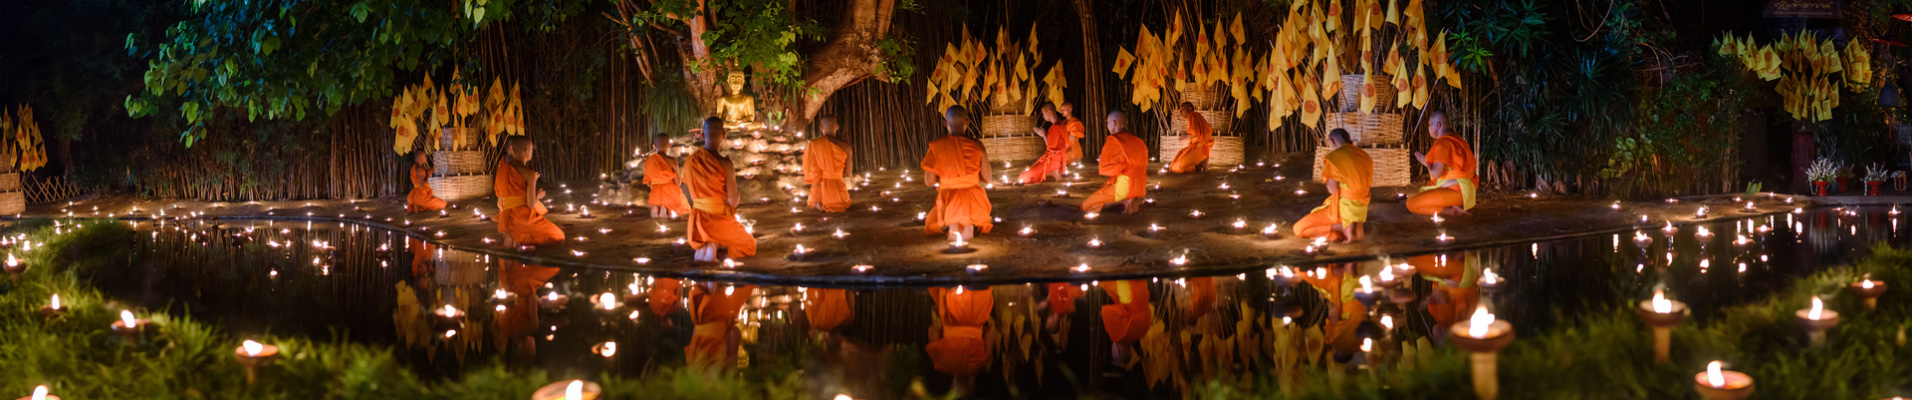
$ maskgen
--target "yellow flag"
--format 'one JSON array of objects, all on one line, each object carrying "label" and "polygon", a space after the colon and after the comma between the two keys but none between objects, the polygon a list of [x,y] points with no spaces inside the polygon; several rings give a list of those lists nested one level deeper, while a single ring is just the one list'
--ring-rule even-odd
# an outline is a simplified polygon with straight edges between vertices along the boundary
[{"label": "yellow flag", "polygon": [[1377,99],[1377,94],[1378,86],[1375,80],[1377,78],[1371,71],[1364,75],[1362,85],[1358,88],[1360,96],[1358,108],[1359,112],[1364,113],[1372,113]]},{"label": "yellow flag", "polygon": [[1242,44],[1246,43],[1245,38],[1245,32],[1242,19],[1241,14],[1237,12],[1230,26],[1230,33],[1237,44]]},{"label": "yellow flag", "polygon": [[1327,9],[1325,15],[1324,24],[1326,32],[1333,33],[1337,31],[1340,22],[1342,18],[1343,11],[1342,6],[1342,0],[1327,0]]},{"label": "yellow flag", "polygon": [[1313,79],[1303,78],[1299,81],[1298,89],[1300,100],[1301,122],[1305,127],[1313,128],[1317,126],[1323,114],[1321,99]]},{"label": "yellow flag", "polygon": [[1134,64],[1135,58],[1126,48],[1122,48],[1118,46],[1118,52],[1112,72],[1118,73],[1118,77],[1122,77],[1126,78],[1129,69]]},{"label": "yellow flag", "polygon": [[1385,16],[1384,21],[1387,23],[1396,24],[1400,24],[1400,13],[1397,6],[1397,0],[1388,0],[1385,11]]},{"label": "yellow flag", "polygon": [[1033,55],[1037,52],[1039,42],[1037,32],[1037,24],[1032,22],[1027,41],[1027,51]]},{"label": "yellow flag", "polygon": [[1179,40],[1183,33],[1184,26],[1182,22],[1182,14],[1178,11],[1167,29],[1166,37],[1165,43],[1172,48]]},{"label": "yellow flag", "polygon": [[1396,91],[1395,96],[1395,107],[1398,108],[1404,107],[1411,103],[1413,95],[1412,80],[1404,62],[1401,61],[1398,52],[1395,48],[1391,48],[1389,59],[1391,65],[1389,69],[1391,77],[1390,81]]},{"label": "yellow flag", "polygon": [[1425,68],[1417,64],[1414,79],[1412,83],[1413,87],[1413,107],[1417,109],[1424,109],[1430,98],[1430,89],[1428,85],[1427,72]]},{"label": "yellow flag", "polygon": [[[1407,6],[1400,11],[1402,15],[1406,17],[1410,22],[1417,23],[1421,23],[1425,20],[1423,12],[1422,0],[1409,0]],[[1419,25],[1423,27],[1425,25]]]}]

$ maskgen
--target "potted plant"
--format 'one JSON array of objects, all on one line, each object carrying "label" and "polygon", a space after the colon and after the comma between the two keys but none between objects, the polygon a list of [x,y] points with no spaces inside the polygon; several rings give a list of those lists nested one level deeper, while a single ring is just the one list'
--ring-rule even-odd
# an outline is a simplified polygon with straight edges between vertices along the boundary
[{"label": "potted plant", "polygon": [[1905,191],[1907,182],[1906,173],[1905,171],[1894,171],[1891,175],[1894,182],[1894,189],[1897,191]]},{"label": "potted plant", "polygon": [[1829,183],[1837,177],[1839,167],[1837,163],[1827,159],[1821,158],[1813,162],[1806,170],[1806,175],[1813,183],[1815,196],[1826,196]]},{"label": "potted plant", "polygon": [[1866,172],[1863,178],[1866,188],[1866,195],[1871,196],[1876,196],[1880,195],[1881,188],[1887,176],[1887,170],[1878,164],[1874,164],[1866,167]]}]

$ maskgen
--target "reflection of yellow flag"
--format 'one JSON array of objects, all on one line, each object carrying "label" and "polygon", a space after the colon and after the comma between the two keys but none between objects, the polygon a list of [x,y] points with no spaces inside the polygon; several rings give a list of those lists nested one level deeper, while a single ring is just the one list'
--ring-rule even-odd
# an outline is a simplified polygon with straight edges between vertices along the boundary
[{"label": "reflection of yellow flag", "polygon": [[1118,77],[1122,77],[1126,78],[1128,71],[1135,61],[1135,57],[1125,48],[1118,47],[1118,52],[1112,72],[1118,73]]}]

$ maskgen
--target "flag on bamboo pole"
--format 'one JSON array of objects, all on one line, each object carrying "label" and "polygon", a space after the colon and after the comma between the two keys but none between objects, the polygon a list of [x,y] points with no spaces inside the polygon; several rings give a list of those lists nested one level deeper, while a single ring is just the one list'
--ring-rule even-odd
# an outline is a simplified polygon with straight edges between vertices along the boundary
[{"label": "flag on bamboo pole", "polygon": [[1229,31],[1237,44],[1245,44],[1245,32],[1242,17],[1239,11],[1237,12],[1234,17],[1233,21],[1230,26]]},{"label": "flag on bamboo pole", "polygon": [[1411,77],[1397,47],[1391,46],[1386,61],[1386,67],[1390,77],[1390,81],[1396,92],[1395,97],[1395,108],[1404,107],[1412,101]]},{"label": "flag on bamboo pole", "polygon": [[1321,95],[1325,101],[1333,98],[1338,95],[1342,88],[1342,82],[1341,78],[1344,74],[1339,65],[1339,57],[1331,56],[1338,53],[1331,43],[1326,52],[1331,55],[1323,59],[1324,65],[1321,77]]},{"label": "flag on bamboo pole", "polygon": [[1118,77],[1126,78],[1130,67],[1134,64],[1135,58],[1127,49],[1118,46],[1118,52],[1112,72],[1118,73]]},{"label": "flag on bamboo pole", "polygon": [[1369,17],[1366,28],[1370,30],[1379,30],[1382,26],[1383,21],[1386,19],[1386,15],[1382,8],[1383,6],[1379,0],[1367,0],[1367,7],[1365,11]]},{"label": "flag on bamboo pole", "polygon": [[1375,80],[1376,76],[1372,73],[1370,68],[1369,72],[1365,73],[1361,87],[1358,89],[1360,96],[1358,108],[1359,112],[1364,113],[1373,113],[1377,99],[1377,94],[1378,86]]},{"label": "flag on bamboo pole", "polygon": [[1399,12],[1418,28],[1424,28],[1425,17],[1423,13],[1422,0],[1409,0],[1408,4]]},{"label": "flag on bamboo pole", "polygon": [[1290,83],[1286,81],[1288,76],[1284,73],[1276,72],[1274,79],[1274,84],[1269,87],[1270,91],[1272,92],[1269,96],[1268,119],[1271,130],[1278,128],[1283,124],[1285,118],[1289,113],[1285,98],[1280,92]]},{"label": "flag on bamboo pole", "polygon": [[1039,42],[1037,32],[1037,24],[1032,23],[1031,26],[1027,41],[1027,52],[1034,56],[1039,56],[1038,52],[1038,44]]},{"label": "flag on bamboo pole", "polygon": [[1312,129],[1318,125],[1323,114],[1320,95],[1314,78],[1303,77],[1298,79],[1298,94],[1300,98],[1301,124]]},{"label": "flag on bamboo pole", "polygon": [[1172,48],[1179,40],[1183,34],[1184,27],[1182,21],[1182,14],[1178,11],[1175,15],[1173,20],[1167,28],[1165,43]]},{"label": "flag on bamboo pole", "polygon": [[1424,109],[1430,98],[1430,91],[1427,80],[1427,72],[1425,68],[1417,64],[1415,68],[1415,74],[1413,82],[1413,107],[1417,109]]},{"label": "flag on bamboo pole", "polygon": [[1326,32],[1331,33],[1336,32],[1341,21],[1343,12],[1342,5],[1342,0],[1326,0],[1327,2],[1325,18],[1324,23]]},{"label": "flag on bamboo pole", "polygon": [[1400,13],[1397,6],[1397,0],[1388,0],[1384,14],[1384,22],[1400,25]]}]

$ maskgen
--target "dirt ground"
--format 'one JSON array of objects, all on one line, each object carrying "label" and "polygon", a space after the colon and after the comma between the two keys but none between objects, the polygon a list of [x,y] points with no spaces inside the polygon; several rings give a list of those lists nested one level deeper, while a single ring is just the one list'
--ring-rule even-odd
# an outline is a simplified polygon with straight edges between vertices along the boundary
[{"label": "dirt ground", "polygon": [[[1259,270],[1281,264],[1294,265],[1412,254],[1651,226],[1693,221],[1701,204],[1710,208],[1709,218],[1728,218],[1809,206],[1803,197],[1789,205],[1787,195],[1754,195],[1756,211],[1750,212],[1731,195],[1684,199],[1676,204],[1663,201],[1621,203],[1617,211],[1614,200],[1507,193],[1483,193],[1471,216],[1451,217],[1440,223],[1405,211],[1401,198],[1413,188],[1375,188],[1365,242],[1333,245],[1308,253],[1309,241],[1294,236],[1289,225],[1320,204],[1327,194],[1322,185],[1309,180],[1311,164],[1299,154],[1277,162],[1184,175],[1151,174],[1148,204],[1136,215],[1104,214],[1089,220],[1079,208],[1084,197],[1103,185],[1092,166],[1074,169],[1082,178],[1024,186],[995,185],[989,195],[999,221],[989,234],[979,234],[965,252],[950,252],[945,236],[925,234],[917,215],[930,209],[935,191],[922,184],[921,172],[892,170],[871,173],[870,184],[851,193],[855,203],[847,213],[825,214],[789,200],[746,201],[738,213],[751,221],[760,246],[758,255],[736,259],[737,266],[691,262],[691,248],[673,243],[686,234],[685,220],[652,220],[645,208],[591,207],[592,219],[567,210],[570,205],[589,205],[596,181],[549,188],[551,217],[573,240],[524,252],[502,246],[494,221],[480,220],[473,210],[492,216],[498,211],[492,198],[462,201],[446,213],[405,214],[402,197],[349,201],[300,201],[225,203],[151,201],[112,196],[30,207],[27,216],[156,217],[257,218],[336,220],[401,229],[456,249],[518,257],[548,265],[632,270],[783,283],[859,283],[890,284],[1104,279],[1127,276],[1216,274]],[[1026,162],[1009,169],[995,164],[997,176],[1019,174]],[[1259,231],[1275,223],[1280,234],[1266,239]],[[790,257],[799,243],[812,251],[804,257]],[[1157,235],[1147,232],[1151,224],[1164,228]],[[837,229],[849,234],[840,240],[831,235]],[[1239,219],[1247,228],[1238,230],[1230,226]],[[1179,256],[1187,260],[1182,266],[1170,262]],[[1026,226],[1034,231],[1026,236],[1018,232]],[[797,222],[807,229],[792,233]],[[855,265],[872,266],[859,273]]]}]

